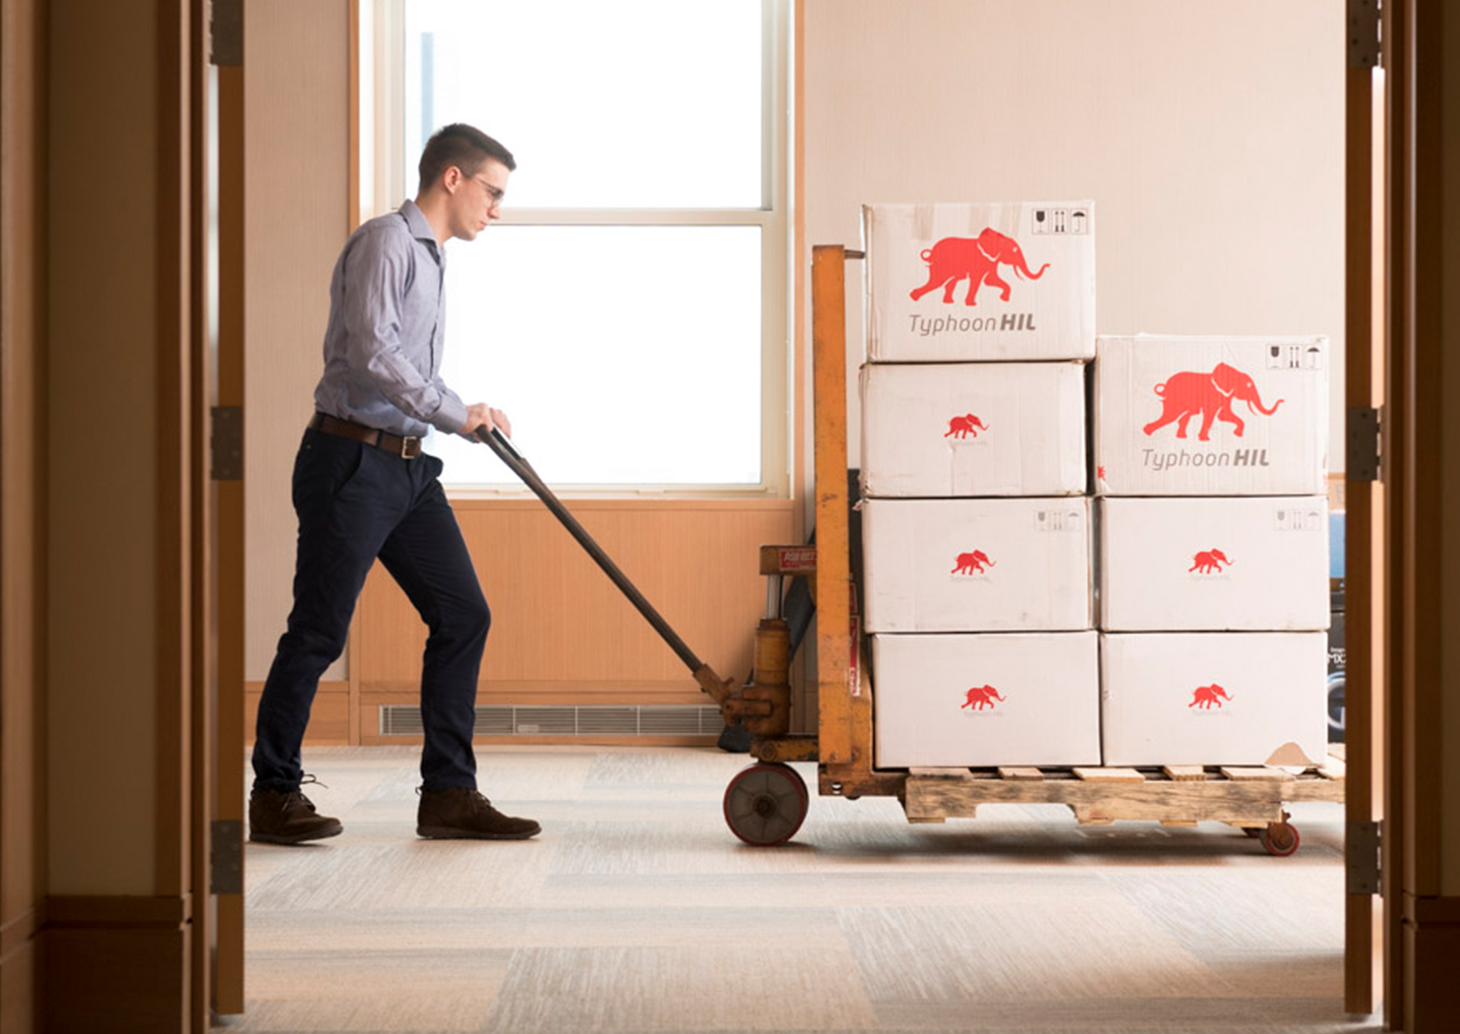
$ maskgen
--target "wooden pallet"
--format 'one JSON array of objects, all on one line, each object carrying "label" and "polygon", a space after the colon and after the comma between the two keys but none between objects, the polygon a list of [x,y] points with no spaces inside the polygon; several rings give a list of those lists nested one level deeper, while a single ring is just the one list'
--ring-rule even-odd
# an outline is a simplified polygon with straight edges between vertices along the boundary
[{"label": "wooden pallet", "polygon": [[1156,820],[1168,825],[1191,825],[1204,820],[1255,828],[1284,820],[1284,803],[1315,801],[1341,802],[1344,797],[1344,763],[1332,757],[1324,766],[1304,769],[1171,766],[1160,768],[1063,768],[1011,767],[993,769],[909,768],[902,801],[909,821],[922,823],[974,817],[980,805],[998,803],[1058,803],[1068,805],[1082,824],[1105,824],[1120,819]]}]

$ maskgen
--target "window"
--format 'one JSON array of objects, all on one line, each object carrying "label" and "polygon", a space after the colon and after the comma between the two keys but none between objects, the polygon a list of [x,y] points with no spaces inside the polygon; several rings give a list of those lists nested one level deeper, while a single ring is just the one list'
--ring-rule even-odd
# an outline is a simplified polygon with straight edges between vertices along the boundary
[{"label": "window", "polygon": [[[509,412],[519,449],[554,486],[626,491],[787,493],[788,60],[789,0],[522,0],[485,4],[463,0],[409,0],[376,4],[361,49],[375,61],[362,95],[375,103],[361,192],[373,215],[393,209],[417,188],[415,164],[429,134],[447,122],[468,121],[501,140],[518,157],[500,222],[475,241],[448,245],[445,380],[468,401],[486,401]],[[444,480],[457,489],[511,487],[516,480],[486,448],[439,434],[428,446],[448,463]]]}]

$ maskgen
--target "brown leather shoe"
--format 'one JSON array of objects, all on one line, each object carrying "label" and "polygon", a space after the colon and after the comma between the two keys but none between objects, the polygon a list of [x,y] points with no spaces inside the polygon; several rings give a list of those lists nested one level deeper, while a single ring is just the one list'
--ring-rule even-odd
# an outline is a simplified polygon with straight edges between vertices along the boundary
[{"label": "brown leather shoe", "polygon": [[529,819],[506,816],[491,806],[490,801],[474,789],[449,789],[438,791],[420,791],[417,834],[427,839],[462,839],[513,840],[524,839],[537,835],[542,829],[537,822]]},{"label": "brown leather shoe", "polygon": [[299,790],[286,792],[270,789],[254,789],[250,797],[249,809],[250,841],[280,844],[294,844],[340,835],[343,826],[338,819],[320,815],[311,801]]}]

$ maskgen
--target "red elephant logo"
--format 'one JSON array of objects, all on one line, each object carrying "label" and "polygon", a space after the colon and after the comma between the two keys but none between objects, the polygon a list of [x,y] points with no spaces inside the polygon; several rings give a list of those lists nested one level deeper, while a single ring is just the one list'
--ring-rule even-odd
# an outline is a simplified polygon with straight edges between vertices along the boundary
[{"label": "red elephant logo", "polygon": [[1195,554],[1193,567],[1189,568],[1188,573],[1197,572],[1202,574],[1221,573],[1222,565],[1231,566],[1232,562],[1226,557],[1222,551],[1215,548]]},{"label": "red elephant logo", "polygon": [[960,709],[982,710],[986,707],[991,708],[995,707],[995,701],[1003,702],[1007,698],[1001,694],[992,686],[986,685],[971,688],[966,691],[966,698]]},{"label": "red elephant logo", "polygon": [[1233,424],[1233,434],[1240,438],[1244,433],[1245,423],[1232,409],[1235,400],[1246,402],[1250,412],[1259,412],[1265,416],[1272,416],[1284,400],[1280,399],[1269,408],[1263,406],[1253,377],[1222,362],[1210,374],[1199,372],[1179,372],[1153,389],[1163,401],[1163,410],[1160,418],[1143,426],[1144,433],[1149,436],[1159,429],[1179,420],[1176,438],[1187,438],[1187,425],[1193,416],[1202,414],[1202,423],[1198,438],[1207,442],[1214,419]]},{"label": "red elephant logo", "polygon": [[997,566],[983,551],[978,550],[959,554],[956,561],[956,565],[950,574],[980,574],[985,573],[985,566]]},{"label": "red elephant logo", "polygon": [[964,439],[969,436],[978,438],[978,430],[988,431],[988,427],[975,415],[970,413],[963,416],[955,416],[949,422],[949,430],[942,436],[946,438],[953,436],[959,439]]},{"label": "red elephant logo", "polygon": [[921,252],[921,259],[929,265],[928,280],[924,285],[910,292],[913,302],[940,287],[944,287],[943,302],[952,305],[955,288],[966,277],[970,283],[964,304],[974,307],[980,286],[985,284],[1000,290],[1002,301],[1010,300],[1011,285],[999,276],[999,264],[1010,265],[1021,279],[1038,280],[1049,267],[1047,262],[1036,272],[1030,270],[1019,243],[991,228],[985,228],[977,238],[946,237],[936,242],[933,247]]},{"label": "red elephant logo", "polygon": [[1188,704],[1188,708],[1197,707],[1204,710],[1208,710],[1214,705],[1220,709],[1223,705],[1223,701],[1230,701],[1233,697],[1221,686],[1215,683],[1211,685],[1200,687],[1194,691],[1194,696],[1192,702]]}]

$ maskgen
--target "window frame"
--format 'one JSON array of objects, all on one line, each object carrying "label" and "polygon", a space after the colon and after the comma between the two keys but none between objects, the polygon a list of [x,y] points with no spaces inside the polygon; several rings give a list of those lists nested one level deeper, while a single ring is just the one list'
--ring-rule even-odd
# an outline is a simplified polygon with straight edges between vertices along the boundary
[{"label": "window frame", "polygon": [[[761,230],[761,477],[758,484],[683,483],[661,484],[582,483],[558,486],[568,493],[584,497],[637,498],[647,496],[670,498],[791,498],[793,478],[790,393],[793,332],[791,306],[792,197],[792,0],[762,0],[762,175],[760,208],[503,208],[501,226],[755,226]],[[364,0],[361,13],[359,86],[360,118],[358,172],[359,222],[396,209],[403,199],[414,196],[416,184],[405,181],[406,78],[407,74],[405,5],[399,0]],[[450,498],[520,497],[531,492],[520,484],[447,485]]]}]

